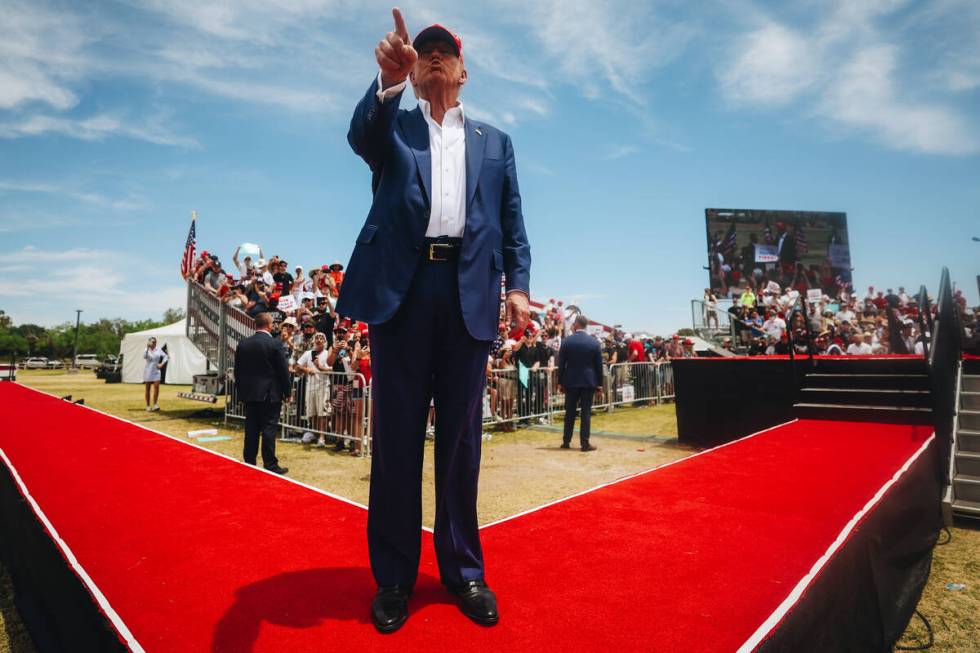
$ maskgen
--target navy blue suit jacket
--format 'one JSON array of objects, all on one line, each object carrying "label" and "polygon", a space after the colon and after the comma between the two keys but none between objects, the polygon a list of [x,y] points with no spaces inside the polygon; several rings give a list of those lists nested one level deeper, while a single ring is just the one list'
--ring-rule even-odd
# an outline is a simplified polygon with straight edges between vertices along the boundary
[{"label": "navy blue suit jacket", "polygon": [[238,343],[235,353],[234,364],[234,376],[239,400],[245,402],[278,402],[290,396],[290,378],[288,368],[281,341],[265,332],[257,332]]},{"label": "navy blue suit jacket", "polygon": [[565,388],[596,387],[602,385],[603,372],[602,367],[602,356],[600,344],[595,338],[580,330],[569,336],[563,340],[559,352],[557,365],[559,383]]},{"label": "navy blue suit jacket", "polygon": [[[419,107],[411,111],[399,110],[400,95],[380,104],[376,96],[378,88],[376,79],[355,108],[347,138],[353,150],[367,162],[372,172],[373,202],[347,267],[336,311],[369,324],[384,323],[394,315],[406,295],[419,259],[430,215],[431,162],[428,127]],[[499,312],[501,275],[506,274],[506,288],[529,292],[530,250],[525,230],[511,138],[495,128],[465,117],[466,182],[466,222],[458,266],[460,302],[465,326],[473,338],[490,341],[496,338]]]}]

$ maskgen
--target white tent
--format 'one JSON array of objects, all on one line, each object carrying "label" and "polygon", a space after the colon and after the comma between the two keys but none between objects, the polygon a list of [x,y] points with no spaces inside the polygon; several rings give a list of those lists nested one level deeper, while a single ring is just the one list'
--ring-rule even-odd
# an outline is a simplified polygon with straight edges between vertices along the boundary
[{"label": "white tent", "polygon": [[175,323],[161,327],[128,334],[124,336],[120,349],[123,358],[122,381],[126,383],[142,383],[145,363],[143,356],[149,337],[155,337],[159,348],[167,345],[167,352],[170,360],[166,372],[166,384],[192,384],[194,374],[201,374],[207,371],[207,362],[205,356],[191,341],[186,335],[186,320],[183,319]]}]

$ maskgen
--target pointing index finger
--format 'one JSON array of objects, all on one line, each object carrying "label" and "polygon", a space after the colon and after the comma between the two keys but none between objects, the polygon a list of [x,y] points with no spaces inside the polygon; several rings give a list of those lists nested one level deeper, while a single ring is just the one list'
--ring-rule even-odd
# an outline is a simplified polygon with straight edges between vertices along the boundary
[{"label": "pointing index finger", "polygon": [[408,32],[402,15],[399,8],[396,7],[392,9],[392,13],[394,20],[396,34],[408,45],[410,42]]}]

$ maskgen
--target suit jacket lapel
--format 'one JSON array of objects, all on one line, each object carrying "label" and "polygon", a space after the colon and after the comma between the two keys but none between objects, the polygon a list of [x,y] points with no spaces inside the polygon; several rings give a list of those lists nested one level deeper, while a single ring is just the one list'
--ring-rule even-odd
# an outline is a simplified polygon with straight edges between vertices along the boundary
[{"label": "suit jacket lapel", "polygon": [[426,204],[430,204],[431,190],[431,158],[428,126],[423,116],[419,107],[409,113],[409,119],[404,122],[407,140],[416,161],[419,175],[423,187]]},{"label": "suit jacket lapel", "polygon": [[486,136],[483,130],[478,131],[480,125],[474,121],[466,120],[465,125],[466,176],[466,201],[467,213],[474,196],[483,162],[486,144]]}]

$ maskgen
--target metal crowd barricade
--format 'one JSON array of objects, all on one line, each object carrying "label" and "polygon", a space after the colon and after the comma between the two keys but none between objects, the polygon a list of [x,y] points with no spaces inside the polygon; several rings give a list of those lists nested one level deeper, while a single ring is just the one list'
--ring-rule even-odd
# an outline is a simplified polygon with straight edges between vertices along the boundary
[{"label": "metal crowd barricade", "polygon": [[[361,455],[369,455],[371,447],[371,398],[370,387],[361,373],[330,372],[316,375],[296,375],[292,380],[292,401],[283,403],[280,419],[280,438],[286,440],[297,440],[307,433],[314,435],[318,441],[330,440],[334,442],[353,443],[356,451]],[[236,383],[229,377],[225,415],[226,419],[244,419],[244,406],[238,401]]]},{"label": "metal crowd barricade", "polygon": [[555,379],[554,368],[529,369],[524,380],[517,369],[493,370],[488,380],[483,404],[484,408],[484,423],[511,424],[523,421],[550,421],[555,401],[559,399]]},{"label": "metal crowd barricade", "polygon": [[[295,441],[308,432],[320,439],[357,443],[359,455],[371,455],[372,418],[371,388],[362,374],[332,372],[318,375],[300,375],[293,378],[292,402],[284,403],[280,421],[282,439]],[[553,423],[556,416],[564,413],[564,394],[559,391],[556,368],[542,368],[528,371],[523,382],[517,369],[493,370],[489,377],[483,402],[483,421],[485,426],[515,427],[523,422]],[[617,364],[605,368],[603,386],[598,387],[592,409],[612,411],[617,406],[632,404],[661,403],[674,399],[673,367],[670,363],[641,362]],[[230,374],[227,383],[226,419],[244,419],[244,408],[237,398],[237,388]]]},{"label": "metal crowd barricade", "polygon": [[607,376],[609,389],[607,404],[611,406],[626,404],[642,405],[658,399],[657,367],[655,363],[646,362],[615,363],[608,367],[609,372]]},{"label": "metal crowd barricade", "polygon": [[[488,381],[483,403],[483,420],[485,425],[517,423],[523,421],[535,420],[553,422],[556,415],[564,413],[564,394],[559,388],[556,368],[542,368],[528,371],[527,384],[521,383],[517,369],[493,370]],[[674,398],[673,368],[670,363],[637,362],[604,366],[603,385],[597,388],[593,403],[593,410],[611,410],[618,405],[644,405],[650,403],[661,403]]]},{"label": "metal crowd barricade", "polygon": [[672,364],[668,362],[656,363],[657,398],[659,403],[668,400],[675,400],[675,395],[674,376]]}]

